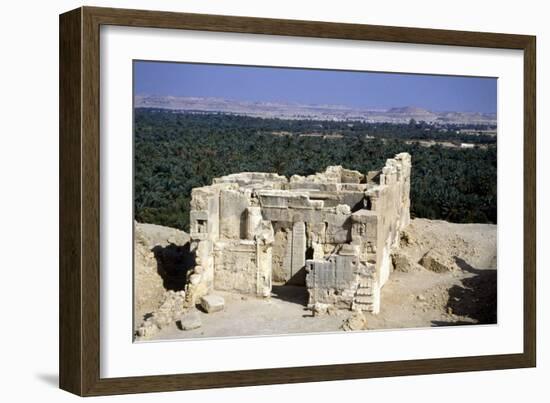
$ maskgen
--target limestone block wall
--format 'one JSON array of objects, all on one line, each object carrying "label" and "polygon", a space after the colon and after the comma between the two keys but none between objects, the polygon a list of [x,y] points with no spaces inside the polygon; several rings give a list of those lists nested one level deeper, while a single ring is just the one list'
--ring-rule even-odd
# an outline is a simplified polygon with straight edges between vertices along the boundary
[{"label": "limestone block wall", "polygon": [[287,222],[277,221],[273,223],[274,235],[274,239],[272,251],[272,279],[274,282],[281,283],[287,281],[291,275],[290,267],[291,269],[292,249],[291,247],[292,243],[292,222]]},{"label": "limestone block wall", "polygon": [[392,269],[390,254],[392,248],[398,247],[400,231],[408,225],[410,221],[409,203],[411,162],[410,155],[406,153],[400,153],[393,159],[388,159],[380,175],[380,184],[368,190],[365,195],[372,200],[372,210],[378,216],[376,234],[376,267],[378,288],[382,287],[390,276]]},{"label": "limestone block wall", "polygon": [[411,161],[409,154],[403,153],[388,160],[382,170],[365,174],[337,166],[328,167],[324,172],[308,176],[293,175],[290,179],[271,173],[248,172],[229,175],[214,180],[212,185],[194,189],[192,193],[191,212],[191,238],[197,266],[190,276],[191,295],[200,295],[216,289],[269,297],[273,281],[307,286],[310,304],[331,304],[341,307],[378,312],[380,307],[380,290],[392,271],[390,255],[391,249],[398,245],[400,231],[409,223]]},{"label": "limestone block wall", "polygon": [[188,303],[192,304],[195,298],[199,298],[208,293],[213,286],[214,276],[214,264],[213,247],[218,238],[219,230],[220,192],[223,188],[231,185],[215,186],[203,187],[193,189],[192,194],[190,217],[190,236],[191,240],[190,249],[195,255],[196,268],[190,274],[189,283],[194,292],[189,294]]},{"label": "limestone block wall", "polygon": [[[359,256],[353,255],[333,255],[326,259],[314,260],[308,260],[306,264],[306,284],[309,294],[309,305],[321,304],[332,305],[341,308],[348,309],[352,308],[357,301],[357,290],[363,286],[366,282],[372,278],[372,273],[361,262]],[[364,300],[367,309],[370,309],[371,301]],[[365,294],[371,295],[372,291],[369,289]]]},{"label": "limestone block wall", "polygon": [[272,260],[272,244],[273,240],[272,231],[269,223],[265,223],[263,228],[260,228],[260,237],[254,240],[242,240],[220,241],[216,242],[213,249],[214,275],[213,288],[219,290],[233,291],[241,293],[266,297],[270,295],[272,280],[271,266]]},{"label": "limestone block wall", "polygon": [[254,241],[242,240],[238,240],[230,243],[218,242],[214,250],[214,259],[215,263],[214,270],[214,288],[220,290],[227,290],[239,292],[245,294],[256,294],[258,272],[257,261],[257,249]]}]

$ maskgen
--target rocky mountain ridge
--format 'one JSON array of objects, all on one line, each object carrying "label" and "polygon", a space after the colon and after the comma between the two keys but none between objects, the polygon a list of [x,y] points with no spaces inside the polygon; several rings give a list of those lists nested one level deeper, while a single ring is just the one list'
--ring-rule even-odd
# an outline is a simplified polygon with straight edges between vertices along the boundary
[{"label": "rocky mountain ridge", "polygon": [[436,112],[413,106],[397,107],[386,109],[359,108],[342,105],[310,104],[304,104],[285,102],[266,102],[248,101],[209,97],[182,97],[170,96],[136,95],[134,101],[134,107],[139,108],[165,109],[182,112],[211,113],[215,112],[265,118],[300,119],[350,121],[357,121],[399,123],[407,123],[412,119],[429,123],[450,124],[473,124],[491,126],[495,126],[497,122],[495,113],[463,112],[452,111]]}]

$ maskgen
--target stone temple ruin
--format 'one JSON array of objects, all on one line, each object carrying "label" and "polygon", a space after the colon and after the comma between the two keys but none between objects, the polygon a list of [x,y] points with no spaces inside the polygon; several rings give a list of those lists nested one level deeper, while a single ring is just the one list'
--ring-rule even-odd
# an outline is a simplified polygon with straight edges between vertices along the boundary
[{"label": "stone temple ruin", "polygon": [[406,153],[401,153],[388,160],[382,170],[365,173],[330,165],[324,172],[304,177],[295,175],[289,179],[274,173],[243,172],[214,179],[212,185],[193,189],[191,205],[191,249],[195,256],[195,267],[190,271],[186,293],[186,306],[193,306],[200,298],[219,290],[263,297],[271,296],[272,283],[302,285],[308,289],[309,307],[324,306],[379,313],[380,307],[380,290],[388,278],[392,269],[390,254],[392,248],[398,246],[400,231],[409,224],[411,157]]}]

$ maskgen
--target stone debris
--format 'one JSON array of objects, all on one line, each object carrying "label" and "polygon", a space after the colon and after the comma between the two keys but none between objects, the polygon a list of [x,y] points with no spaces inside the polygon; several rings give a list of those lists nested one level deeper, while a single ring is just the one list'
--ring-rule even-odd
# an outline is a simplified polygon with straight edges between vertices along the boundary
[{"label": "stone debris", "polygon": [[165,292],[163,301],[158,308],[147,317],[138,328],[136,333],[139,338],[148,338],[157,333],[161,329],[174,323],[178,320],[184,310],[185,292],[169,290]]},{"label": "stone debris", "polygon": [[409,256],[401,250],[398,249],[393,251],[391,255],[393,267],[395,271],[408,273],[409,272],[414,272],[420,270],[422,270],[422,266],[412,260],[410,256]]},{"label": "stone debris", "polygon": [[160,329],[159,328],[155,322],[155,321],[150,318],[146,320],[138,327],[137,333],[137,337],[140,338],[149,338],[157,334]]},{"label": "stone debris", "polygon": [[140,225],[135,224],[134,266],[134,287],[135,291],[134,308],[134,321],[136,325],[140,324],[146,314],[155,310],[163,301],[165,290],[162,277],[159,275],[157,262]]},{"label": "stone debris", "polygon": [[350,331],[367,330],[367,320],[364,314],[360,311],[355,311],[349,318],[344,321],[342,325],[342,329],[346,331]]},{"label": "stone debris", "polygon": [[347,215],[351,214],[351,211],[350,206],[344,204],[340,204],[336,206],[336,213],[338,214]]},{"label": "stone debris", "polygon": [[195,309],[190,309],[181,316],[180,322],[182,330],[191,330],[199,328],[203,325],[201,320],[199,311]]},{"label": "stone debris", "polygon": [[331,316],[339,316],[341,312],[338,308],[333,305],[329,305],[327,309],[327,314]]},{"label": "stone debris", "polygon": [[200,304],[203,309],[208,313],[212,313],[222,311],[224,310],[225,302],[223,297],[216,295],[206,295],[201,298],[201,302]]},{"label": "stone debris", "polygon": [[416,240],[413,233],[410,231],[409,226],[402,231],[402,232],[400,236],[400,241],[401,247],[405,247],[413,245],[416,243]]},{"label": "stone debris", "polygon": [[[468,230],[462,230],[457,234],[454,224],[443,221],[422,219],[417,218],[414,225],[409,226],[401,232],[400,249],[392,251],[406,256],[414,267],[423,270],[416,263],[420,262],[422,258],[432,250],[434,254],[444,255],[444,262],[451,270],[451,275],[462,268],[455,261],[456,256],[475,267],[496,267],[496,253],[480,253],[480,246],[496,244],[495,232],[488,232],[483,224],[468,224]],[[484,233],[485,239],[480,239],[480,233]]]},{"label": "stone debris", "polygon": [[332,305],[321,303],[316,303],[309,306],[309,307],[312,312],[313,316],[322,316],[328,313],[328,308],[333,306]]},{"label": "stone debris", "polygon": [[[138,328],[144,324],[144,320],[159,309],[166,299],[167,289],[182,290],[185,286],[187,280],[186,275],[186,269],[192,261],[192,256],[188,253],[189,247],[189,235],[182,231],[176,229],[153,224],[139,223],[134,220],[134,318],[135,330],[138,334]],[[154,331],[150,323],[147,327],[149,332]],[[184,261],[186,256],[189,256],[189,261]],[[159,322],[163,322],[163,318],[159,318]]]},{"label": "stone debris", "polygon": [[448,256],[446,256],[442,253],[435,249],[430,249],[421,259],[419,263],[425,268],[432,271],[437,273],[448,272],[454,270],[456,266],[454,261]]},{"label": "stone debris", "polygon": [[158,309],[153,315],[157,323],[161,328],[170,324],[174,322],[181,314],[183,310],[183,305],[185,298],[185,292],[181,291],[177,292],[171,290],[166,292],[165,299],[161,305]]}]

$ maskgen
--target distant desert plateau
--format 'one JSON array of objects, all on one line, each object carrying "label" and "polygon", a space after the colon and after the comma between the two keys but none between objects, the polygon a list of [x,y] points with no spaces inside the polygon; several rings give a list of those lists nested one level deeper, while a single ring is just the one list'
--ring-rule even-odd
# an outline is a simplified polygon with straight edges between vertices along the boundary
[{"label": "distant desert plateau", "polygon": [[441,113],[411,106],[382,109],[357,108],[341,105],[330,105],[304,104],[284,102],[260,102],[224,99],[224,98],[136,95],[134,106],[138,108],[148,108],[165,109],[184,112],[207,113],[215,112],[248,116],[266,118],[324,120],[347,121],[362,121],[376,123],[407,123],[412,119],[429,123],[450,124],[466,124],[490,126],[496,126],[497,122],[496,113],[462,112],[446,111]]}]

